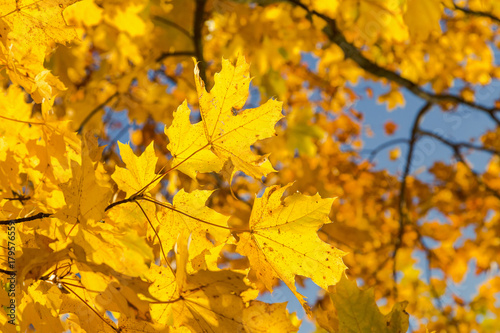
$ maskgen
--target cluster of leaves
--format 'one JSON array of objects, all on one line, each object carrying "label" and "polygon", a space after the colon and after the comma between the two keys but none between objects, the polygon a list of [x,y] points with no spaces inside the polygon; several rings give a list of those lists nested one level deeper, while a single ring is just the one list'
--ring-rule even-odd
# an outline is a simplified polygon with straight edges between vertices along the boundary
[{"label": "cluster of leaves", "polygon": [[[500,219],[500,122],[495,97],[480,90],[500,76],[494,57],[498,42],[499,5],[496,1],[374,0],[323,1],[319,0],[111,0],[12,0],[0,5],[0,60],[3,70],[0,97],[0,219],[6,236],[8,225],[15,225],[15,265],[17,322],[22,332],[106,332],[209,331],[282,332],[297,331],[301,321],[281,303],[269,304],[255,299],[261,293],[271,292],[280,284],[290,288],[320,332],[406,332],[409,327],[408,313],[413,317],[411,329],[454,332],[491,331],[500,326],[500,312],[494,294],[500,291],[499,277],[488,276],[475,295],[466,299],[451,287],[464,278],[473,259],[477,273],[492,271],[498,263]],[[424,104],[415,114],[410,136],[389,141],[364,156],[362,135],[372,135],[355,103],[362,98],[376,98],[391,109],[405,105],[404,88]],[[423,117],[430,112],[442,113],[450,122],[458,121],[455,113],[461,106],[487,119],[495,126],[472,142],[423,128]],[[455,161],[438,161],[429,170],[432,180],[418,179],[411,167],[423,138],[450,148]],[[400,175],[377,169],[374,159],[380,151],[396,144],[409,146]],[[308,304],[295,287],[310,278],[324,293],[315,304]],[[1,306],[9,306],[10,278],[14,273],[6,250],[0,294]],[[484,171],[476,171],[466,158],[469,151],[481,151],[491,156]],[[384,83],[388,89],[380,95],[368,87],[364,94],[352,85],[367,80]],[[16,331],[5,311],[0,311],[0,331]],[[416,265],[415,253],[427,259],[424,273]],[[386,135],[398,133],[397,123],[385,123]],[[375,289],[361,291],[345,275]],[[463,242],[463,229],[473,227],[475,236]],[[305,54],[316,60],[314,67],[303,63]],[[130,132],[131,145],[117,142]],[[389,157],[397,161],[400,153],[393,149]],[[9,250],[9,238],[4,237],[1,245]],[[441,212],[445,223],[432,217]]]}]

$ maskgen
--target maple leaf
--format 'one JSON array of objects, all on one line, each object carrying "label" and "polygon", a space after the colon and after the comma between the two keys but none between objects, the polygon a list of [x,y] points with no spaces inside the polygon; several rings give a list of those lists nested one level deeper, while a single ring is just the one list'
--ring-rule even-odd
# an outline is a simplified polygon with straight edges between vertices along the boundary
[{"label": "maple leaf", "polygon": [[307,196],[297,193],[290,196],[281,201],[281,197],[291,184],[284,187],[273,186],[266,189],[262,197],[255,200],[249,223],[250,231],[241,233],[237,246],[237,252],[248,257],[252,268],[263,282],[268,290],[272,291],[273,279],[278,278],[285,282],[307,310],[308,308],[302,295],[297,292],[295,285],[295,276],[299,275],[311,278],[317,284],[325,290],[338,282],[346,266],[342,263],[342,257],[345,253],[320,240],[316,231],[329,221],[328,215],[334,199],[323,199],[317,194],[313,196]]},{"label": "maple leaf", "polygon": [[[88,149],[91,143],[83,141],[83,145],[81,159],[81,165],[72,160],[72,166],[73,178],[69,181],[65,183],[59,184],[59,186],[63,192],[66,203],[66,207],[58,211],[55,216],[65,221],[72,223],[87,223],[88,220],[94,222],[101,220],[104,215],[104,211],[111,196],[111,192],[109,188],[101,186],[97,180],[95,168],[90,156],[97,153]],[[100,154],[102,149],[100,149],[98,154]]]},{"label": "maple leaf", "polygon": [[396,303],[390,313],[385,316],[380,312],[375,301],[373,289],[363,291],[357,288],[356,282],[347,280],[344,275],[336,287],[336,292],[330,296],[336,308],[339,324],[339,332],[356,333],[369,332],[399,333],[408,331],[409,323],[409,315],[404,311],[407,305],[407,302]]},{"label": "maple leaf", "polygon": [[175,196],[173,200],[173,204],[162,204],[163,209],[158,212],[158,220],[161,226],[158,235],[166,251],[170,250],[179,240],[184,241],[190,239],[189,244],[189,256],[193,261],[199,256],[202,256],[197,260],[202,266],[204,261],[203,254],[208,254],[209,251],[217,245],[225,242],[230,236],[229,229],[227,223],[229,217],[225,216],[206,206],[206,201],[214,191],[206,191],[196,190],[190,193],[180,190]]},{"label": "maple leaf", "polygon": [[127,168],[116,167],[114,172],[112,178],[117,184],[120,189],[126,192],[127,198],[143,189],[144,187],[153,188],[161,179],[157,179],[154,183],[150,183],[156,177],[155,169],[158,158],[156,156],[154,150],[154,142],[147,146],[144,152],[141,156],[137,157],[133,152],[129,145],[118,142],[121,157]]},{"label": "maple leaf", "polygon": [[269,304],[258,301],[251,301],[250,306],[244,309],[243,314],[243,320],[247,332],[266,332],[281,333],[294,332],[298,331],[299,327],[293,324],[286,308],[287,304],[285,303],[279,303]]},{"label": "maple leaf", "polygon": [[60,309],[61,313],[75,313],[78,317],[78,323],[77,321],[78,328],[74,327],[75,331],[83,330],[86,332],[92,332],[115,333],[117,332],[116,326],[110,319],[104,318],[104,310],[99,313],[99,317],[90,307],[83,303],[82,299],[75,298],[72,294],[66,294],[62,296],[62,303],[59,309]]},{"label": "maple leaf", "polygon": [[22,138],[26,138],[28,133],[24,129],[28,127],[31,114],[31,106],[25,102],[25,94],[19,86],[12,85],[5,91],[0,91],[0,106],[2,110],[0,125],[0,146],[8,149],[2,149],[0,155],[1,161],[6,158],[2,156],[8,150],[20,149],[22,147],[17,147],[17,142]]},{"label": "maple leaf", "polygon": [[384,130],[386,135],[393,135],[398,128],[398,125],[396,124],[392,121],[387,121],[384,125]]},{"label": "maple leaf", "polygon": [[[0,38],[5,47],[3,51],[8,51],[12,59],[7,67],[12,80],[17,81],[31,93],[40,87],[42,96],[49,98],[64,87],[61,82],[47,72],[39,76],[44,71],[43,64],[45,56],[49,48],[55,43],[64,44],[77,38],[75,30],[71,27],[67,26],[62,13],[65,8],[79,0],[12,0],[0,2]],[[23,75],[18,75],[16,66],[23,71]]]},{"label": "maple leaf", "polygon": [[200,271],[194,275],[186,275],[184,269],[185,259],[181,259],[176,276],[166,267],[153,265],[147,275],[152,284],[149,289],[151,294],[159,300],[150,305],[151,316],[156,321],[162,324],[167,324],[177,328],[185,326],[196,332],[210,332],[215,326],[219,332],[234,332],[243,331],[244,327],[242,318],[244,307],[244,302],[240,295],[251,288],[244,282],[245,274],[229,271],[220,271],[216,272],[206,271]]},{"label": "maple leaf", "polygon": [[410,35],[415,41],[424,40],[433,32],[441,32],[440,21],[442,11],[440,2],[431,0],[408,0],[407,9],[403,17],[403,18],[409,29]]},{"label": "maple leaf", "polygon": [[202,120],[194,125],[190,123],[190,109],[185,101],[174,113],[174,119],[171,126],[165,132],[171,142],[167,145],[173,157],[172,164],[179,170],[194,178],[197,172],[218,172],[226,165],[230,177],[238,170],[258,179],[275,170],[265,156],[258,155],[252,152],[250,148],[256,141],[270,137],[275,134],[274,127],[277,121],[282,118],[281,109],[282,103],[271,99],[256,109],[246,109],[235,114],[235,110],[241,109],[247,100],[250,81],[249,67],[243,56],[239,56],[235,65],[223,58],[221,72],[215,75],[215,84],[209,94],[206,90],[205,86],[199,75],[199,68],[195,66],[195,75],[201,115]]},{"label": "maple leaf", "polygon": [[21,330],[28,331],[31,323],[32,323],[35,329],[42,332],[47,332],[51,330],[62,331],[63,328],[60,320],[56,312],[51,311],[51,308],[60,308],[61,304],[61,291],[54,285],[49,285],[40,281],[38,281],[28,287],[27,293],[21,299],[18,305],[19,317],[17,318],[21,324]]},{"label": "maple leaf", "polygon": [[399,147],[397,148],[395,148],[389,152],[389,156],[390,160],[396,160],[400,157],[401,153],[401,151]]}]

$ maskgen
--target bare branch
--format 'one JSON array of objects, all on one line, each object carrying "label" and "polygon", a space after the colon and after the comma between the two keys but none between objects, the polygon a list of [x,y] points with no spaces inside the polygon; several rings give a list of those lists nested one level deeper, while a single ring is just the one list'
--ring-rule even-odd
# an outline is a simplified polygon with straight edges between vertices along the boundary
[{"label": "bare branch", "polygon": [[180,56],[178,57],[187,56],[196,56],[196,53],[192,51],[179,51],[177,52],[172,52],[162,53],[156,60],[156,62],[160,62],[167,58],[168,57],[173,57]]},{"label": "bare branch", "polygon": [[383,150],[387,148],[396,144],[400,144],[402,143],[406,144],[410,144],[410,140],[403,138],[397,138],[399,139],[394,139],[383,143],[378,146],[370,151],[370,155],[368,159],[371,163],[372,162],[378,153]]},{"label": "bare branch", "polygon": [[2,273],[12,276],[16,275],[16,271],[12,271],[6,270],[0,268],[0,273]]},{"label": "bare branch", "polygon": [[117,91],[106,99],[106,100],[94,108],[85,118],[82,122],[77,130],[78,134],[81,134],[82,131],[87,122],[99,111],[103,108],[113,99],[119,95],[118,91]]},{"label": "bare branch", "polygon": [[495,23],[500,24],[500,18],[497,17],[490,13],[482,11],[475,11],[468,8],[458,6],[457,4],[454,4],[454,9],[455,9],[464,13],[472,16],[483,17],[488,18],[495,22]]},{"label": "bare branch", "polygon": [[193,24],[193,42],[195,50],[195,55],[200,64],[198,64],[200,73],[200,77],[207,85],[206,70],[206,63],[204,59],[203,52],[203,37],[202,33],[203,27],[205,23],[205,8],[206,0],[196,0],[196,7],[194,19]]},{"label": "bare branch", "polygon": [[153,16],[152,19],[155,20],[156,20],[166,25],[168,25],[176,29],[183,34],[189,38],[189,39],[193,39],[193,37],[191,33],[184,28],[178,24],[165,18],[158,16]]},{"label": "bare branch", "polygon": [[314,15],[324,20],[329,25],[323,30],[330,41],[336,44],[343,50],[345,57],[351,59],[367,72],[377,77],[387,79],[405,88],[414,94],[430,103],[450,102],[465,105],[488,114],[495,123],[500,126],[500,120],[495,116],[495,112],[500,110],[494,107],[490,108],[466,100],[459,96],[450,94],[436,94],[426,91],[419,85],[390,70],[384,68],[378,65],[364,56],[359,49],[355,47],[352,43],[348,42],[345,37],[337,26],[335,20],[327,16],[309,8],[298,0],[290,0],[288,1],[308,11],[309,15]]},{"label": "bare branch", "polygon": [[427,136],[436,139],[444,144],[449,146],[453,148],[461,148],[463,147],[486,152],[497,155],[500,155],[500,151],[493,148],[488,148],[483,146],[475,145],[471,143],[467,142],[454,142],[450,141],[443,137],[431,132],[419,129],[418,132],[419,135]]},{"label": "bare branch", "polygon": [[0,221],[0,225],[7,225],[14,224],[31,221],[38,219],[41,219],[50,217],[54,214],[40,212],[40,213],[37,214],[32,216],[21,218],[16,219],[4,220]]},{"label": "bare branch", "polygon": [[[405,164],[405,168],[402,177],[398,206],[399,218],[399,227],[398,236],[395,242],[395,248],[393,254],[393,277],[396,282],[396,272],[397,274],[396,259],[397,253],[402,244],[402,240],[404,233],[405,220],[407,220],[406,208],[406,192],[407,178],[410,172],[411,164],[414,150],[418,137],[418,128],[423,117],[432,107],[432,103],[428,102],[420,109],[413,123],[408,152]],[[397,289],[395,289],[396,297],[397,295]]]}]

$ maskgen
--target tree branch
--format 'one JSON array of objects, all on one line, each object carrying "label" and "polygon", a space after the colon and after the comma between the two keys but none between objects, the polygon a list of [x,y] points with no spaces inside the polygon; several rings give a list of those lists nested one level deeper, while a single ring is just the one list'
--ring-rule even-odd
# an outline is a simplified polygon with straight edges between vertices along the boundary
[{"label": "tree branch", "polygon": [[195,56],[199,62],[199,65],[198,65],[200,73],[199,74],[201,79],[207,84],[206,73],[206,63],[204,59],[203,52],[203,37],[202,32],[205,21],[205,8],[206,0],[196,0],[196,7],[193,24],[193,42],[195,50]]},{"label": "tree branch", "polygon": [[152,19],[155,20],[159,21],[162,23],[166,25],[168,25],[176,29],[180,32],[186,36],[190,39],[193,39],[193,37],[190,32],[178,24],[165,18],[158,16],[153,16]]},{"label": "tree branch", "polygon": [[[406,192],[407,178],[410,172],[411,163],[415,146],[418,139],[418,128],[423,116],[432,108],[432,103],[428,102],[420,109],[413,123],[408,152],[405,164],[405,168],[402,177],[398,206],[399,220],[399,227],[398,236],[395,242],[395,248],[393,254],[393,277],[396,282],[396,275],[397,271],[396,262],[397,253],[401,246],[404,233],[405,219],[407,219],[406,209],[407,211],[406,202]],[[396,297],[397,295],[397,289],[395,289]]]},{"label": "tree branch", "polygon": [[345,58],[349,58],[358,64],[362,69],[371,74],[380,78],[384,78],[397,84],[405,88],[414,94],[430,103],[450,102],[458,104],[466,105],[477,110],[487,113],[494,122],[500,126],[500,120],[493,113],[500,110],[494,107],[490,108],[466,100],[459,96],[450,94],[435,94],[424,90],[417,84],[388,69],[383,68],[367,58],[351,43],[347,41],[345,37],[337,26],[336,21],[314,10],[310,10],[307,6],[303,4],[298,0],[287,0],[290,2],[306,10],[310,15],[314,15],[324,20],[329,25],[323,30],[330,41],[338,45],[344,53]]},{"label": "tree branch", "polygon": [[410,140],[403,138],[397,138],[399,139],[394,139],[383,143],[371,150],[370,149],[370,154],[368,160],[371,163],[379,152],[393,145],[402,143],[409,144],[410,144]]},{"label": "tree branch", "polygon": [[0,273],[2,273],[13,276],[16,275],[16,271],[12,271],[6,270],[0,268]]},{"label": "tree branch", "polygon": [[31,221],[38,219],[41,219],[50,217],[54,214],[45,213],[41,212],[37,214],[32,216],[21,218],[16,219],[4,220],[0,221],[0,225],[7,225],[14,224]]},{"label": "tree branch", "polygon": [[457,159],[459,161],[463,163],[464,165],[468,170],[475,178],[479,185],[483,186],[483,187],[495,197],[500,200],[500,193],[498,192],[483,181],[480,177],[468,164],[465,159],[460,152],[459,148],[457,147],[450,146],[450,148],[454,151],[454,155]]},{"label": "tree branch", "polygon": [[490,19],[495,22],[495,23],[500,24],[500,18],[497,17],[490,13],[482,11],[475,11],[468,8],[458,6],[457,4],[453,4],[455,9],[469,15],[474,16],[481,17],[485,17]]},{"label": "tree branch", "polygon": [[176,52],[170,52],[162,53],[156,60],[156,62],[160,62],[167,58],[167,57],[182,56],[196,56],[196,53],[192,51],[180,51]]},{"label": "tree branch", "polygon": [[419,135],[427,136],[436,139],[446,145],[450,146],[452,149],[459,148],[463,147],[486,152],[497,155],[500,155],[500,151],[497,150],[492,148],[489,148],[482,146],[475,145],[471,143],[465,142],[454,142],[450,141],[443,137],[431,132],[419,129],[418,132]]},{"label": "tree branch", "polygon": [[118,91],[117,91],[106,99],[105,101],[94,108],[85,118],[82,122],[77,130],[78,134],[81,134],[83,128],[90,119],[99,111],[103,108],[113,99],[119,95]]},{"label": "tree branch", "polygon": [[446,319],[448,323],[456,328],[456,332],[459,332],[458,326],[459,326],[457,321],[450,313],[446,311],[442,301],[441,300],[441,296],[438,292],[433,282],[432,277],[432,268],[431,261],[435,255],[432,251],[424,242],[422,236],[417,229],[418,240],[422,247],[425,253],[427,261],[426,273],[427,281],[431,293],[436,302],[436,306],[438,309]]}]

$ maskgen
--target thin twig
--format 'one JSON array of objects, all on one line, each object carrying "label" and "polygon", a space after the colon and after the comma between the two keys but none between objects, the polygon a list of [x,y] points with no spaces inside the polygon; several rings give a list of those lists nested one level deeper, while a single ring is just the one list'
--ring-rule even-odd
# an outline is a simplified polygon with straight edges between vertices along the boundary
[{"label": "thin twig", "polygon": [[482,180],[478,173],[473,170],[469,165],[465,159],[460,152],[460,150],[458,147],[448,146],[454,151],[454,155],[456,159],[462,163],[475,178],[478,183],[482,186],[495,197],[500,200],[500,193],[494,189],[492,188]]},{"label": "thin twig", "polygon": [[[398,206],[399,220],[399,226],[398,235],[395,241],[395,247],[392,258],[393,258],[393,275],[394,281],[396,281],[397,271],[397,266],[396,261],[397,253],[401,246],[404,233],[405,220],[407,207],[406,206],[406,192],[407,178],[410,172],[411,164],[414,150],[418,137],[418,128],[423,116],[432,108],[432,103],[428,102],[420,109],[413,123],[407,156],[405,163],[405,168],[402,177]],[[395,286],[395,293],[397,298],[397,289]]]},{"label": "thin twig", "polygon": [[426,271],[427,283],[429,286],[430,291],[433,297],[436,301],[436,304],[438,309],[446,319],[450,325],[454,326],[458,333],[459,332],[458,327],[458,323],[456,319],[451,316],[449,312],[446,311],[444,306],[441,300],[441,298],[432,281],[432,266],[431,261],[435,255],[432,251],[424,242],[421,234],[417,228],[416,233],[417,231],[418,240],[424,251],[426,255],[427,263]]},{"label": "thin twig", "polygon": [[368,159],[369,162],[372,162],[378,153],[383,150],[393,145],[403,143],[408,144],[411,142],[407,139],[403,138],[397,138],[399,139],[394,139],[381,144],[375,148],[371,150],[369,150],[370,154],[369,158]]},{"label": "thin twig", "polygon": [[16,271],[12,271],[6,270],[0,268],[0,273],[2,273],[13,276],[16,275],[17,272]]},{"label": "thin twig", "polygon": [[189,56],[193,57],[198,55],[195,52],[191,51],[179,51],[175,52],[170,52],[162,53],[156,60],[156,62],[160,62],[167,58],[168,57],[176,57]]},{"label": "thin twig", "polygon": [[457,4],[453,4],[455,9],[469,15],[480,17],[484,17],[488,18],[492,20],[498,24],[500,24],[500,18],[497,17],[490,13],[482,11],[475,11],[468,8],[458,6]]},{"label": "thin twig", "polygon": [[0,221],[0,225],[5,225],[14,224],[31,221],[38,219],[41,219],[50,217],[54,214],[40,212],[40,213],[37,214],[32,216],[21,218],[16,219],[4,220]]},{"label": "thin twig", "polygon": [[155,20],[159,21],[162,23],[170,26],[173,27],[186,36],[190,39],[194,38],[193,37],[191,33],[184,28],[178,24],[165,18],[158,16],[153,16],[152,19]]},{"label": "thin twig", "polygon": [[87,122],[99,111],[103,108],[113,99],[119,95],[118,91],[117,91],[106,99],[105,101],[94,108],[85,118],[82,122],[77,130],[78,134],[81,134],[82,131]]},{"label": "thin twig", "polygon": [[435,133],[419,129],[417,134],[421,135],[431,137],[451,147],[455,147],[462,148],[460,147],[468,148],[480,151],[482,151],[497,155],[500,155],[500,151],[493,148],[489,148],[482,146],[475,145],[471,143],[467,142],[454,142],[450,141],[443,137]]},{"label": "thin twig", "polygon": [[206,0],[196,0],[196,6],[193,24],[193,42],[195,50],[195,56],[199,62],[199,66],[200,77],[207,85],[206,70],[206,63],[204,59],[203,52],[203,36],[202,32],[205,21],[205,8]]},{"label": "thin twig", "polygon": [[436,94],[426,91],[418,84],[409,80],[394,72],[378,65],[371,60],[365,57],[358,48],[348,41],[337,26],[335,20],[327,16],[309,8],[298,0],[288,0],[289,2],[298,6],[308,11],[309,15],[314,15],[324,20],[329,25],[323,30],[330,41],[336,44],[344,51],[345,58],[349,58],[358,64],[363,70],[379,78],[385,78],[405,88],[414,94],[430,103],[452,102],[453,103],[465,105],[488,114],[495,123],[500,126],[500,120],[496,117],[495,112],[500,110],[494,107],[489,108],[464,99],[460,96],[449,94]]}]

